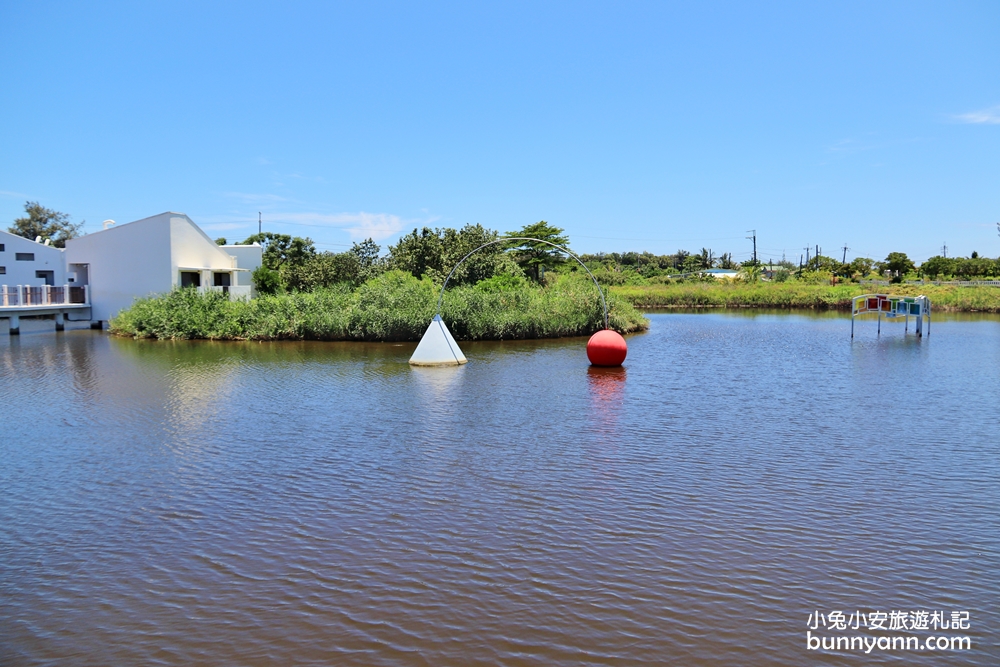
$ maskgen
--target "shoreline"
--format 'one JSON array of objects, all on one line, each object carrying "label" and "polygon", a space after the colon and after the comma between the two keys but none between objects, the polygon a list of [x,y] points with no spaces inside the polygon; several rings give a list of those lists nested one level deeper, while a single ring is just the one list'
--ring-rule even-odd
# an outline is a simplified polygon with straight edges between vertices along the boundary
[{"label": "shoreline", "polygon": [[625,300],[638,310],[709,309],[717,308],[850,311],[852,298],[863,294],[876,293],[898,296],[928,296],[935,312],[967,312],[1000,313],[1000,287],[988,286],[958,286],[898,284],[879,287],[855,284],[825,285],[805,284],[791,281],[782,283],[731,284],[689,283],[614,286],[607,288],[609,293]]}]

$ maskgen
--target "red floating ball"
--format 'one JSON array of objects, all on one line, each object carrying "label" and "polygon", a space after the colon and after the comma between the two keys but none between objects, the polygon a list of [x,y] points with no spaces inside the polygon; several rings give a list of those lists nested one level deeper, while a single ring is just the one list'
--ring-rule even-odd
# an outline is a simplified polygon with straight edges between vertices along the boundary
[{"label": "red floating ball", "polygon": [[627,345],[625,339],[618,333],[612,330],[607,329],[596,332],[587,343],[587,355],[592,365],[599,366],[620,366],[625,360],[627,353]]}]

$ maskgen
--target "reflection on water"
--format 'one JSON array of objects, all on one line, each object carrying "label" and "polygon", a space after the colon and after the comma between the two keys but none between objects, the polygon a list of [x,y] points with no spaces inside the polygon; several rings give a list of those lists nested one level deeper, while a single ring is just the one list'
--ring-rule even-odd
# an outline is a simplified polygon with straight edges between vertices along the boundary
[{"label": "reflection on water", "polygon": [[[221,665],[622,664],[742,665],[999,664],[1000,477],[998,473],[1000,318],[935,316],[932,338],[918,339],[896,327],[858,325],[853,343],[844,315],[714,311],[653,315],[649,333],[631,337],[625,369],[588,367],[585,340],[462,343],[470,363],[462,367],[410,368],[413,344],[152,342],[116,339],[88,330],[57,334],[44,330],[0,341],[0,394],[5,402],[0,458],[0,664],[206,664]],[[858,609],[969,610],[973,650],[964,654],[892,653],[817,655],[804,645],[809,612]]]}]

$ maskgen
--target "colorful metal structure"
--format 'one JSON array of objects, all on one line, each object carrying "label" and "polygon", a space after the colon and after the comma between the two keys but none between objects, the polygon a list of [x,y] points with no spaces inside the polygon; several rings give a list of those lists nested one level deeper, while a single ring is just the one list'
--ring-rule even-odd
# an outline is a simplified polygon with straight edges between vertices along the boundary
[{"label": "colorful metal structure", "polygon": [[927,334],[930,335],[931,305],[929,298],[923,295],[914,297],[896,296],[884,294],[866,294],[852,298],[852,314],[851,337],[854,338],[854,318],[860,315],[878,314],[878,332],[880,336],[881,322],[883,317],[889,320],[903,319],[905,324],[905,331],[908,331],[909,319],[912,315],[915,319],[915,331],[918,338],[923,336],[923,319],[927,319]]}]

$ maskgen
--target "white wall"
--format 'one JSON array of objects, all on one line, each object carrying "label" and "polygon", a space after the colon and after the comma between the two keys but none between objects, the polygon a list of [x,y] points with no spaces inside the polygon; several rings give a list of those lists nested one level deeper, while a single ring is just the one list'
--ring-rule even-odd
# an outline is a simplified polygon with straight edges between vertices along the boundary
[{"label": "white wall", "polygon": [[118,225],[67,241],[65,255],[67,264],[89,264],[89,281],[93,320],[107,321],[120,310],[129,306],[135,298],[170,291],[174,283],[171,262],[170,214],[166,213],[130,223]]},{"label": "white wall", "polygon": [[[44,279],[35,276],[35,271],[53,271],[54,285],[59,286],[66,284],[66,267],[63,256],[64,250],[49,246],[6,232],[0,231],[0,242],[4,247],[4,251],[0,253],[0,266],[5,267],[5,274],[0,275],[0,285],[14,286],[19,285],[41,286],[46,284]],[[34,253],[34,261],[16,261],[16,253]]]},{"label": "white wall", "polygon": [[229,245],[221,246],[222,249],[230,255],[236,258],[236,267],[243,269],[248,269],[248,271],[241,271],[236,273],[236,280],[235,284],[239,285],[252,286],[252,271],[260,267],[262,263],[262,256],[263,248],[258,244],[252,245]]},{"label": "white wall", "polygon": [[[170,214],[170,233],[171,259],[174,274],[173,279],[175,285],[180,285],[180,269],[192,267],[226,271],[236,268],[236,260],[227,252],[217,244],[184,214]],[[202,286],[212,285],[211,278],[202,276]]]}]

